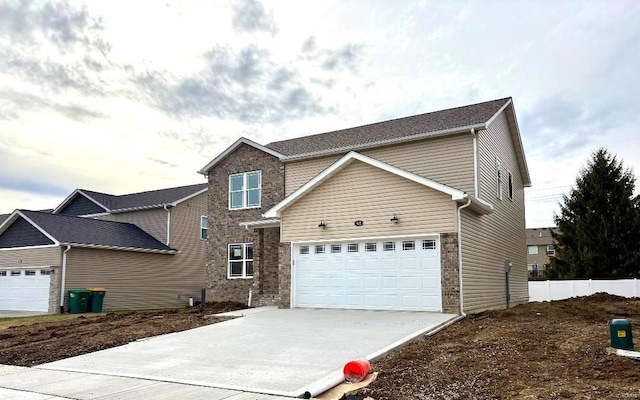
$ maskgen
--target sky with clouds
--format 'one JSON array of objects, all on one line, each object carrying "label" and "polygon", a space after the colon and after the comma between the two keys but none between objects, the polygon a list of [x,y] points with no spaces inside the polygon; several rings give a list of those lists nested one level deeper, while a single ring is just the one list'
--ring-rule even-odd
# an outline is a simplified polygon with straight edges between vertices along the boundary
[{"label": "sky with clouds", "polygon": [[0,0],[0,214],[19,208],[38,209],[53,208],[77,187],[117,194],[204,182],[197,171],[242,135],[263,144],[274,141],[510,96],[514,101],[533,185],[526,193],[527,227],[550,226],[562,195],[568,191],[593,150],[604,146],[637,171],[640,163],[640,2],[634,0],[570,1],[432,1],[352,0],[348,1],[250,0],[226,1],[22,1]]}]

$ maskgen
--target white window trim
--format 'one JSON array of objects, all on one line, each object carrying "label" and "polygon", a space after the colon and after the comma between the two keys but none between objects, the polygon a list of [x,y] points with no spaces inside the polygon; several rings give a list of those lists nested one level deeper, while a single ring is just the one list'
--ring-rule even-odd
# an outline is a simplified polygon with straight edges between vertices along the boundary
[{"label": "white window trim", "polygon": [[[554,245],[547,245],[546,250],[547,255],[550,255],[555,256],[556,250]],[[551,252],[549,248],[549,247],[552,247]]]},{"label": "white window trim", "polygon": [[513,175],[508,169],[507,171],[508,175],[507,188],[507,196],[510,201],[513,201],[514,195],[514,186]]},{"label": "white window trim", "polygon": [[496,196],[499,200],[503,200],[502,191],[502,163],[498,157],[496,157],[495,162],[495,167],[496,189]]},{"label": "white window trim", "polygon": [[[538,246],[530,245],[529,245],[527,250],[527,254],[532,255],[537,255],[539,254],[539,250]],[[534,248],[536,249],[536,251],[535,253],[531,253],[531,249]]]},{"label": "white window trim", "polygon": [[[228,209],[231,211],[237,210],[252,209],[261,208],[262,192],[262,175],[261,170],[256,170],[240,173],[230,174],[228,178]],[[257,206],[247,206],[247,195],[248,191],[247,186],[247,175],[259,173],[259,183],[258,187],[259,193],[259,202]],[[231,178],[238,176],[243,176],[242,203],[242,207],[238,207],[232,208],[231,205]]]},{"label": "white window trim", "polygon": [[[253,279],[253,275],[249,276],[246,275],[246,261],[254,261],[254,258],[250,259],[245,258],[246,256],[246,246],[250,245],[254,246],[252,242],[247,242],[245,243],[229,243],[227,246],[227,253],[228,257],[227,266],[227,279]],[[230,248],[235,245],[241,245],[242,247],[243,258],[239,260],[231,260],[230,255]],[[242,276],[231,276],[231,261],[237,262],[241,261],[243,263],[242,270]]]},{"label": "white window trim", "polygon": [[[204,241],[208,239],[208,216],[202,215],[201,214],[200,221],[200,235],[198,236],[201,238],[199,239]],[[203,219],[207,219],[207,225],[203,227],[202,225]],[[203,238],[202,236],[203,230],[206,231],[206,237]]]}]

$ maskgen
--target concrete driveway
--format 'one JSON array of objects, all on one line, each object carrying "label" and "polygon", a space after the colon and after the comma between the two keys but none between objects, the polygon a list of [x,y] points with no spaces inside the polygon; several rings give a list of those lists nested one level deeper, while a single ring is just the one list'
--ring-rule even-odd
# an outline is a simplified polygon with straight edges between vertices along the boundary
[{"label": "concrete driveway", "polygon": [[39,369],[70,371],[163,381],[282,396],[299,397],[312,388],[341,376],[341,369],[347,361],[359,357],[374,358],[412,338],[432,330],[456,318],[454,314],[408,312],[309,309],[270,309],[225,322],[177,333],[147,339],[110,349],[41,365]]}]

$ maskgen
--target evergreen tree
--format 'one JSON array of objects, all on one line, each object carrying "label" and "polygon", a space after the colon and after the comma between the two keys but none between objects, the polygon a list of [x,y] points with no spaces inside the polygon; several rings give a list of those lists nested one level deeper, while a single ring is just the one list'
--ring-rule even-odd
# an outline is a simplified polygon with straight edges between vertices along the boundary
[{"label": "evergreen tree", "polygon": [[622,162],[602,148],[593,153],[591,158],[576,180],[576,184],[560,205],[560,215],[553,215],[558,230],[552,232],[556,253],[545,270],[545,278],[550,279],[599,279],[640,277],[640,197],[634,197],[635,178],[632,170],[624,169]]}]

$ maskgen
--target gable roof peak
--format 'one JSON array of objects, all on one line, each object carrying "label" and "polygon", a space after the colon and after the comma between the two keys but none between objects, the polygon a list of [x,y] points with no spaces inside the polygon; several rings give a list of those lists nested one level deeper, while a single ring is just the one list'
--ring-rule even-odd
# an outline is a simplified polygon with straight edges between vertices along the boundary
[{"label": "gable roof peak", "polygon": [[241,137],[233,143],[201,169],[198,173],[206,176],[211,169],[225,158],[236,149],[243,144],[248,145],[262,151],[275,157],[280,158],[285,156],[279,152],[275,150],[259,144],[245,137]]}]

